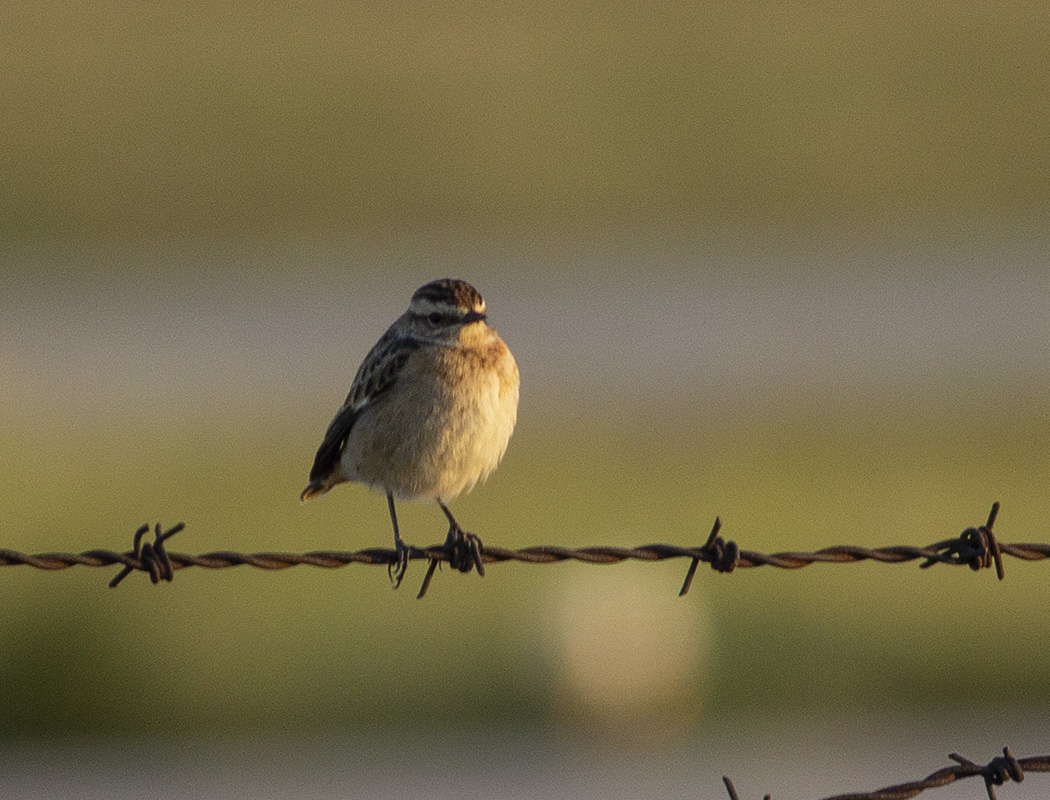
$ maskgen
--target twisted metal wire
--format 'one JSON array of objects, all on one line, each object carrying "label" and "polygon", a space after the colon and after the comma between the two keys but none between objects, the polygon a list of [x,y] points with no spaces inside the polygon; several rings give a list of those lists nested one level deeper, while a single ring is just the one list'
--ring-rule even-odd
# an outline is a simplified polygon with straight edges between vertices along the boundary
[{"label": "twisted metal wire", "polygon": [[[484,563],[511,561],[545,564],[571,560],[593,564],[613,564],[627,560],[660,561],[675,558],[690,558],[690,565],[679,595],[686,595],[701,561],[719,572],[762,566],[796,569],[816,563],[852,563],[865,560],[898,564],[923,558],[922,569],[938,563],[968,566],[975,571],[995,566],[999,580],[1004,578],[1002,554],[1030,561],[1050,559],[1050,544],[1000,544],[992,531],[1000,506],[995,502],[984,525],[964,530],[958,538],[942,540],[922,548],[904,545],[877,548],[837,546],[810,552],[786,552],[767,554],[739,549],[735,543],[718,536],[722,524],[717,517],[705,544],[699,548],[657,543],[632,547],[599,546],[572,548],[548,545],[514,549],[473,545],[474,549],[465,554],[460,545],[450,543],[424,548],[410,548],[409,560],[427,559],[430,565],[418,596],[425,596],[438,562],[448,562],[462,572]],[[245,565],[267,570],[279,570],[301,565],[335,569],[352,563],[397,566],[400,556],[395,549],[373,548],[356,551],[314,551],[300,554],[265,552],[249,554],[223,550],[199,555],[166,552],[165,541],[185,528],[182,522],[165,531],[156,523],[153,542],[142,542],[150,527],[143,524],[133,535],[133,549],[124,553],[100,549],[75,554],[56,552],[31,555],[0,548],[0,566],[24,565],[52,572],[78,565],[99,567],[120,564],[123,568],[108,584],[114,588],[134,570],[148,573],[152,583],[172,580],[175,571],[195,566],[213,570]],[[1050,755],[1016,759],[1006,747],[1002,754],[983,766],[955,754],[948,755],[957,765],[940,769],[921,780],[883,788],[872,792],[836,795],[823,800],[907,800],[929,789],[941,787],[965,778],[982,776],[990,800],[997,800],[994,787],[1024,780],[1024,772],[1050,772]],[[740,800],[730,778],[722,778],[732,800]]]},{"label": "twisted metal wire", "polygon": [[[544,545],[513,549],[487,545],[480,548],[480,562],[489,563],[512,561],[534,564],[547,564],[570,560],[591,564],[612,564],[627,560],[660,561],[676,558],[689,558],[691,563],[679,594],[687,594],[699,563],[706,563],[719,572],[764,566],[795,570],[815,563],[838,564],[870,560],[882,563],[902,563],[923,559],[922,569],[937,564],[965,565],[976,571],[994,566],[1000,581],[1004,576],[1002,555],[1029,561],[1050,559],[1050,544],[1034,543],[999,544],[992,530],[1000,506],[996,501],[984,525],[965,529],[957,538],[942,540],[924,547],[902,545],[874,548],[843,545],[824,548],[813,552],[785,552],[766,554],[743,549],[719,536],[721,521],[717,517],[705,544],[698,547],[654,543],[630,547],[609,546],[571,547]],[[150,527],[144,525],[135,532],[132,550],[123,552],[95,549],[76,554],[56,552],[31,555],[0,548],[0,566],[24,565],[43,570],[62,570],[77,565],[99,567],[121,564],[124,568],[109,584],[116,587],[131,571],[146,571],[153,582],[170,581],[176,571],[191,567],[218,569],[246,565],[265,570],[279,570],[301,565],[332,569],[354,563],[395,567],[400,557],[395,549],[372,548],[355,551],[314,551],[303,553],[217,551],[196,555],[166,551],[165,541],[185,527],[181,522],[165,532],[156,524],[154,542],[141,542]],[[463,553],[459,544],[447,544],[409,548],[408,560],[426,560],[431,563],[418,596],[425,595],[437,564],[446,561],[461,571],[469,571],[478,553]]]},{"label": "twisted metal wire", "polygon": [[[1024,780],[1025,772],[1050,772],[1050,756],[1038,756],[1017,759],[1011,754],[1009,748],[1004,747],[1002,756],[995,757],[987,765],[979,765],[955,753],[948,755],[957,765],[940,769],[921,780],[887,787],[872,792],[843,794],[827,798],[823,800],[907,800],[928,789],[944,787],[958,780],[979,776],[983,778],[989,800],[998,800],[994,788],[1012,780],[1019,783]],[[731,800],[740,799],[729,777],[722,778]],[[771,800],[772,795],[766,794],[763,800]]]}]

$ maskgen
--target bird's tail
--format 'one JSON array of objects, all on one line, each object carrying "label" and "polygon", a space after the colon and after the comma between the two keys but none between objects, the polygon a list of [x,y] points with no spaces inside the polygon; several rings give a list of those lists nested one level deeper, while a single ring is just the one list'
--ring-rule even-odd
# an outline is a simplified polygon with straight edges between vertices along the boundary
[{"label": "bird's tail", "polygon": [[302,492],[300,498],[301,502],[305,502],[313,497],[322,495],[328,491],[332,486],[325,481],[318,480],[310,482]]}]

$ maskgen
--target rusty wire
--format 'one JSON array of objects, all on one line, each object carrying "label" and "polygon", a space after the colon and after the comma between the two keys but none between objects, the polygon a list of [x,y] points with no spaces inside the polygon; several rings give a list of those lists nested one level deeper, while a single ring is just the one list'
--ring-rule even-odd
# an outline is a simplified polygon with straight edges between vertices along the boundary
[{"label": "rusty wire", "polygon": [[[647,544],[634,547],[596,546],[577,548],[549,545],[513,549],[487,545],[480,549],[483,563],[514,561],[535,564],[546,564],[570,560],[592,564],[612,564],[627,560],[660,561],[676,558],[691,559],[680,593],[687,594],[699,563],[703,562],[720,572],[763,566],[796,569],[816,563],[851,563],[868,560],[884,563],[902,563],[922,559],[922,569],[937,564],[965,565],[976,571],[994,566],[1000,580],[1004,577],[1002,558],[1003,554],[1031,562],[1050,558],[1050,544],[1029,543],[1007,544],[998,542],[992,530],[1000,505],[995,502],[985,524],[967,529],[955,538],[942,540],[924,547],[904,545],[874,548],[845,545],[829,547],[812,552],[784,552],[769,554],[740,549],[735,542],[724,540],[719,534],[722,522],[717,517],[705,544],[695,547],[667,544]],[[61,570],[77,565],[99,567],[121,564],[124,568],[109,584],[116,587],[132,570],[149,573],[152,582],[170,581],[176,571],[191,567],[218,569],[247,565],[266,570],[279,570],[301,565],[335,569],[352,563],[395,566],[399,558],[395,549],[373,548],[356,551],[316,551],[301,553],[215,551],[198,555],[166,552],[165,541],[185,527],[181,522],[165,532],[157,523],[154,542],[141,542],[150,526],[143,526],[135,532],[133,550],[122,552],[97,549],[76,554],[56,552],[31,555],[0,548],[0,566],[25,565],[44,570]],[[409,560],[426,560],[431,563],[418,596],[425,595],[437,563],[448,562],[468,572],[472,557],[457,550],[457,545],[442,544],[424,548],[410,547]]]},{"label": "rusty wire", "polygon": [[[1002,554],[1034,562],[1050,558],[1050,544],[1005,544],[998,542],[992,530],[1001,505],[995,502],[984,525],[968,528],[955,538],[942,540],[924,547],[902,545],[870,549],[849,545],[829,547],[813,552],[786,552],[767,554],[744,550],[719,536],[721,521],[717,517],[705,544],[698,548],[656,543],[634,547],[598,546],[575,548],[548,545],[514,549],[478,546],[466,555],[453,544],[410,548],[409,560],[427,559],[430,565],[417,597],[424,597],[438,563],[448,562],[461,571],[469,571],[472,565],[481,570],[476,558],[488,563],[511,561],[542,564],[571,560],[594,564],[613,564],[627,560],[660,561],[675,558],[690,558],[690,564],[679,595],[687,594],[700,562],[707,563],[716,571],[728,573],[736,569],[763,566],[796,569],[816,563],[851,563],[868,560],[884,563],[901,563],[922,559],[921,569],[941,563],[981,570],[995,566],[999,580],[1004,578]],[[197,555],[166,552],[165,541],[185,528],[182,522],[165,531],[157,522],[153,542],[142,542],[150,527],[143,524],[133,535],[133,550],[122,552],[98,549],[75,554],[56,552],[31,555],[0,548],[0,566],[24,565],[52,572],[78,565],[99,567],[120,564],[123,568],[108,584],[114,588],[134,570],[148,573],[152,583],[172,580],[175,571],[195,566],[211,570],[246,565],[266,570],[279,570],[301,565],[335,569],[353,563],[395,566],[400,556],[394,549],[373,548],[356,551],[314,551],[300,554],[267,552],[247,553],[219,551]],[[872,792],[835,795],[823,800],[907,800],[929,789],[942,787],[961,779],[982,776],[989,800],[997,800],[995,787],[1011,781],[1022,782],[1025,772],[1050,772],[1050,755],[1016,759],[1006,747],[1002,754],[983,766],[954,753],[948,756],[957,764],[935,771],[922,780],[881,788]],[[731,800],[740,800],[731,779],[722,778]]]},{"label": "rusty wire", "polygon": [[[907,800],[929,789],[942,787],[959,780],[979,776],[983,778],[989,800],[998,800],[994,788],[1012,780],[1019,783],[1024,780],[1025,772],[1050,772],[1050,756],[1038,756],[1018,759],[1011,754],[1009,748],[1004,747],[1002,756],[995,757],[987,765],[980,765],[953,752],[949,757],[956,765],[940,769],[921,780],[887,787],[872,792],[841,794],[823,800]],[[731,800],[740,800],[731,780],[727,777],[722,778]],[[766,793],[763,800],[771,800],[772,796]]]}]

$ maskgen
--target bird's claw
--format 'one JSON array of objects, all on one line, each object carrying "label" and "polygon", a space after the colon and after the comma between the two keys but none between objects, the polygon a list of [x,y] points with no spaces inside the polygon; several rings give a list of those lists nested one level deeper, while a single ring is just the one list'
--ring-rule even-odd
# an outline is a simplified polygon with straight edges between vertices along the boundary
[{"label": "bird's claw", "polygon": [[399,539],[395,541],[395,546],[397,558],[396,562],[388,564],[388,574],[395,589],[399,588],[407,570],[409,561],[411,548]]},{"label": "bird's claw", "polygon": [[452,524],[449,529],[445,544],[449,554],[449,564],[455,570],[466,573],[476,568],[480,576],[484,576],[483,556],[483,543],[477,535],[465,531],[457,524]]}]

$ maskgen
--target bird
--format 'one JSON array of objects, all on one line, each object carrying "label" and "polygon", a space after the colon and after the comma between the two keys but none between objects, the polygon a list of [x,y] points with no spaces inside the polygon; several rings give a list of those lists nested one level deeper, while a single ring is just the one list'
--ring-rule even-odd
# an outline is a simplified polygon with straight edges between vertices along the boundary
[{"label": "bird", "polygon": [[356,482],[386,494],[398,563],[390,565],[392,582],[397,589],[407,568],[410,549],[401,538],[394,501],[435,501],[450,524],[446,540],[454,567],[467,572],[473,563],[483,576],[480,538],[463,530],[447,506],[452,500],[486,479],[500,464],[516,423],[519,394],[519,370],[513,354],[487,320],[485,302],[478,290],[464,280],[447,278],[428,282],[414,292],[407,310],[390,326],[362,361],[346,398],[329,425],[314,458],[307,485],[300,495],[301,503],[323,494],[342,482]]}]

